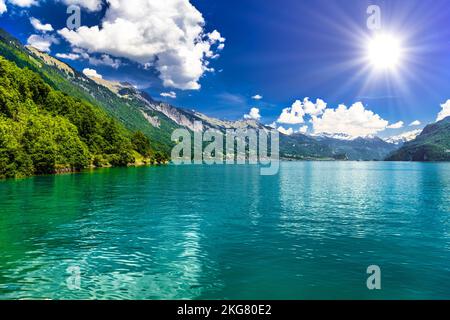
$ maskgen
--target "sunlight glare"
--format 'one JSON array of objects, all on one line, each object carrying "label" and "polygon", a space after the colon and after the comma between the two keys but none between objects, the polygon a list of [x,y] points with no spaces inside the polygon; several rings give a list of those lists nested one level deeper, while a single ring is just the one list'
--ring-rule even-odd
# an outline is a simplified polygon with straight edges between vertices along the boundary
[{"label": "sunlight glare", "polygon": [[377,35],[369,41],[368,46],[368,60],[376,69],[380,70],[384,70],[395,69],[399,64],[401,60],[402,56],[402,49],[401,42],[395,37],[391,35]]}]

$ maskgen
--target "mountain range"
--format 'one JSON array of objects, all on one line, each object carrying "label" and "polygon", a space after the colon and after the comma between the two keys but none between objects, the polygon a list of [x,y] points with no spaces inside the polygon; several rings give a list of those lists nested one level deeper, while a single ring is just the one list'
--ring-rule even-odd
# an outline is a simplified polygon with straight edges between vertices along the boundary
[{"label": "mountain range", "polygon": [[[337,138],[325,136],[310,136],[298,133],[293,135],[288,135],[280,134],[280,150],[282,158],[291,159],[323,159],[356,160],[370,161],[373,160],[382,160],[390,153],[399,147],[398,145],[386,142],[379,138],[375,137],[348,139]],[[273,130],[268,126],[264,125],[255,120],[248,119],[233,121],[222,120],[210,117],[197,111],[180,108],[164,103],[155,100],[145,92],[135,89],[132,85],[110,82],[100,78],[90,77],[91,80],[110,89],[122,98],[135,100],[140,102],[140,104],[136,104],[143,115],[152,126],[160,128],[160,122],[161,114],[173,122],[175,126],[183,127],[193,131],[197,129],[193,126],[196,121],[201,122],[202,126],[201,130],[213,129],[224,132],[228,129],[245,129],[249,128],[257,130]]]},{"label": "mountain range", "polygon": [[405,143],[402,147],[391,154],[387,158],[387,160],[392,161],[450,161],[450,116],[442,120],[427,126],[424,129],[416,139]]},{"label": "mountain range", "polygon": [[[213,129],[217,130],[253,128],[259,130],[270,130],[270,127],[264,125],[255,120],[244,120],[230,121],[217,119],[196,111],[181,108],[155,100],[148,93],[137,89],[129,83],[114,82],[94,77],[89,77],[76,70],[69,65],[46,53],[41,52],[32,47],[25,46],[5,31],[0,29],[0,55],[13,62],[20,68],[27,68],[39,74],[45,82],[55,89],[75,98],[80,99],[100,108],[131,132],[141,132],[149,139],[153,152],[160,152],[168,156],[174,144],[171,140],[171,133],[178,128],[185,128],[194,131],[194,121],[201,121],[204,129]],[[420,161],[449,160],[448,145],[449,122],[445,121],[428,126],[416,139],[403,145],[404,141],[414,137],[407,137],[403,140],[385,141],[377,137],[370,137],[353,139],[323,135],[319,136],[311,136],[299,133],[291,135],[280,134],[280,151],[282,158],[302,160],[359,160],[366,161],[390,159]]]}]

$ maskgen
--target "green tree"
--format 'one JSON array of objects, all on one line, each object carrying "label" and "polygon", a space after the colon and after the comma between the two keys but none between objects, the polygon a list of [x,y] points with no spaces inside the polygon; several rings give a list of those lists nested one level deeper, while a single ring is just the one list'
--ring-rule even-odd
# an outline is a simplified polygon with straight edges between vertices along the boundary
[{"label": "green tree", "polygon": [[[124,166],[135,162],[134,150],[146,157],[151,156],[151,148],[149,139],[140,131],[132,134],[116,121],[99,108],[87,102],[52,89],[37,73],[27,69],[22,69],[0,56],[0,178],[28,176],[34,174],[42,174],[53,173],[63,169],[79,170],[86,167],[91,163],[100,166],[109,164],[113,166]],[[163,154],[155,154],[157,163],[165,162],[166,158]]]},{"label": "green tree", "polygon": [[139,153],[145,157],[150,157],[151,155],[151,150],[150,141],[148,137],[144,135],[141,131],[136,131],[133,135],[131,139],[131,142],[134,149],[135,150]]},{"label": "green tree", "polygon": [[17,138],[21,136],[21,128],[17,126],[10,120],[0,116],[0,178],[15,178],[24,177],[34,173],[33,165],[30,157],[25,151]]}]

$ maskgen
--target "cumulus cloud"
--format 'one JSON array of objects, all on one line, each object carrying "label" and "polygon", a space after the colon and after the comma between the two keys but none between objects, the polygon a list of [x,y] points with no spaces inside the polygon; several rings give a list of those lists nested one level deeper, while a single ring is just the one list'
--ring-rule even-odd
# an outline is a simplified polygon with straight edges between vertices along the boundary
[{"label": "cumulus cloud", "polygon": [[[312,125],[312,134],[315,135],[325,134],[346,136],[352,138],[370,136],[378,133],[387,129],[399,129],[404,127],[405,123],[401,121],[391,124],[387,120],[383,119],[372,111],[365,108],[361,102],[355,102],[352,106],[348,107],[342,104],[335,108],[329,108],[326,102],[319,98],[314,102],[307,97],[302,100],[296,100],[291,107],[284,109],[276,122],[280,124],[296,125],[303,124],[307,119]],[[298,131],[293,132],[305,133],[309,131],[309,126],[302,126]],[[288,134],[291,130],[281,127],[281,132]],[[421,125],[420,121],[414,121],[411,126]],[[450,100],[445,104],[448,104],[450,116]],[[447,108],[443,105],[443,109]]]},{"label": "cumulus cloud", "polygon": [[[38,4],[38,0],[8,0],[9,3],[16,6],[23,7],[30,7]],[[6,0],[0,0],[0,15],[1,15],[6,12],[7,12]]]},{"label": "cumulus cloud", "polygon": [[5,0],[0,0],[0,15],[7,11],[7,6],[6,8]]},{"label": "cumulus cloud", "polygon": [[30,7],[38,4],[38,0],[10,0],[7,2],[9,2],[14,5],[21,7]]},{"label": "cumulus cloud", "polygon": [[371,111],[366,109],[361,102],[358,102],[349,107],[341,105],[336,109],[327,108],[321,117],[313,116],[311,122],[313,124],[314,134],[328,133],[329,134],[345,134],[353,137],[373,135],[381,131],[385,130],[389,123],[378,115]]},{"label": "cumulus cloud", "polygon": [[275,129],[277,128],[277,126],[276,122],[271,122],[273,123],[267,124],[265,125],[270,128]]},{"label": "cumulus cloud", "polygon": [[253,98],[251,99],[256,100],[262,100],[263,98],[263,96],[258,94],[255,95],[251,97]]},{"label": "cumulus cloud", "polygon": [[398,121],[400,122],[397,122],[391,125],[387,126],[387,128],[392,129],[398,129],[403,128],[404,124],[404,122],[402,121]]},{"label": "cumulus cloud", "polygon": [[212,42],[216,42],[223,43],[225,42],[225,38],[221,36],[221,34],[216,30],[215,30],[207,35]]},{"label": "cumulus cloud", "polygon": [[106,65],[116,69],[120,67],[122,63],[120,59],[115,59],[110,56],[106,54],[102,54],[100,58],[93,57],[89,57],[89,63],[95,66],[102,65]]},{"label": "cumulus cloud", "polygon": [[445,118],[450,116],[450,99],[443,104],[441,104],[441,108],[442,108],[441,112],[438,114],[436,122],[437,121],[439,121],[445,119]]},{"label": "cumulus cloud", "polygon": [[300,127],[298,131],[298,132],[303,134],[307,133],[308,130],[308,126],[306,125],[301,127]]},{"label": "cumulus cloud", "polygon": [[43,52],[50,52],[51,46],[52,44],[57,43],[58,43],[57,39],[53,36],[42,35],[31,35],[27,40],[27,44]]},{"label": "cumulus cloud", "polygon": [[323,100],[319,99],[317,99],[315,103],[311,102],[308,97],[304,99],[303,104],[304,113],[311,116],[317,116],[322,114],[327,107],[327,105]]},{"label": "cumulus cloud", "polygon": [[410,126],[417,126],[421,125],[421,122],[418,120],[417,120],[413,121],[413,122],[408,125]]},{"label": "cumulus cloud", "polygon": [[35,30],[45,32],[50,32],[54,30],[51,24],[47,23],[47,24],[40,23],[42,22],[36,18],[32,17],[30,18],[30,22]]},{"label": "cumulus cloud", "polygon": [[160,94],[160,96],[174,99],[177,97],[176,92],[172,91],[168,92],[164,92]]},{"label": "cumulus cloud", "polygon": [[213,70],[208,66],[210,58],[215,57],[214,48],[226,41],[217,30],[207,34],[204,29],[205,21],[201,13],[187,0],[168,0],[162,1],[134,0],[131,6],[129,0],[107,0],[109,5],[100,26],[87,27],[83,26],[75,30],[63,29],[58,31],[72,46],[86,49],[90,52],[106,53],[113,56],[126,58],[146,66],[153,66],[158,70],[164,86],[182,89],[200,89],[199,80],[205,72]]},{"label": "cumulus cloud", "polygon": [[80,55],[79,54],[71,53],[68,54],[64,53],[57,53],[56,56],[57,58],[69,60],[76,60],[80,59]]},{"label": "cumulus cloud", "polygon": [[83,70],[83,74],[89,77],[99,78],[101,79],[103,78],[102,75],[98,74],[98,72],[96,70],[88,68],[86,68]]},{"label": "cumulus cloud", "polygon": [[317,99],[315,103],[311,101],[307,97],[302,101],[296,100],[290,108],[283,109],[282,113],[276,122],[287,124],[299,124],[304,123],[304,117],[307,115],[312,117],[321,115],[327,107],[327,105],[322,99]]},{"label": "cumulus cloud", "polygon": [[253,109],[252,107],[249,113],[244,115],[244,119],[251,120],[255,120],[259,121],[261,118],[260,111],[259,109],[254,107]]},{"label": "cumulus cloud", "polygon": [[284,127],[280,126],[279,125],[278,130],[279,132],[285,135],[292,135],[294,132],[295,131],[291,128],[285,129]]},{"label": "cumulus cloud", "polygon": [[292,105],[290,108],[284,108],[280,116],[277,121],[278,123],[289,124],[299,124],[304,123],[304,121],[303,117],[305,114],[302,103],[298,100],[296,100]]},{"label": "cumulus cloud", "polygon": [[101,10],[102,6],[102,0],[61,0],[67,5],[77,5],[86,9],[89,11],[93,12]]}]

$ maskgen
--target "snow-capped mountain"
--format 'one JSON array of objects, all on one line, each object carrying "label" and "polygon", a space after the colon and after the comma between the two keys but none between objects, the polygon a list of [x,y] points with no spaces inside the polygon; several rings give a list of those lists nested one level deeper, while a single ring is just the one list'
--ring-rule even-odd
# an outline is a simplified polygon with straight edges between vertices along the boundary
[{"label": "snow-capped mountain", "polygon": [[422,131],[421,129],[416,129],[418,130],[415,130],[403,133],[399,135],[389,137],[389,138],[384,139],[386,142],[398,145],[414,140],[418,136],[420,135]]}]

